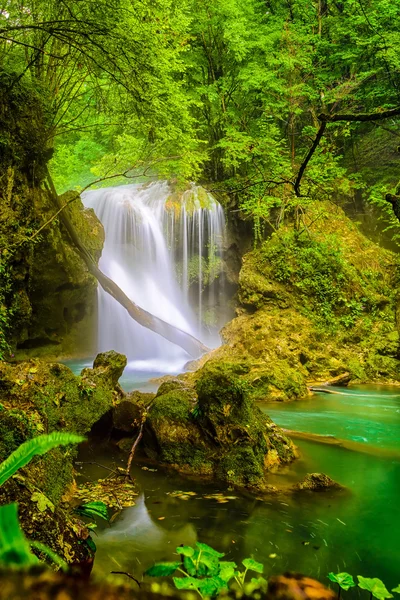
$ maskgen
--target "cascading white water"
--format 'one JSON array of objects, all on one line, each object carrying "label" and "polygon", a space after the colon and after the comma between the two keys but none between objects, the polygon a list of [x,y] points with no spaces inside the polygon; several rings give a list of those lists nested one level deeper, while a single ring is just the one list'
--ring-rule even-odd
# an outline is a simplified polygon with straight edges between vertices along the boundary
[{"label": "cascading white water", "polygon": [[[218,278],[221,268],[221,256],[224,228],[224,214],[221,206],[201,188],[195,186],[180,195],[172,193],[166,181],[146,185],[129,185],[86,192],[83,196],[84,205],[93,209],[105,228],[105,243],[99,266],[136,304],[167,322],[199,338],[208,346],[216,346],[220,343],[217,328],[212,326],[210,315],[221,291],[218,287]],[[132,320],[125,309],[99,287],[99,351],[114,349],[125,354],[128,358],[131,368],[143,371],[178,372],[189,358],[185,351]]]}]

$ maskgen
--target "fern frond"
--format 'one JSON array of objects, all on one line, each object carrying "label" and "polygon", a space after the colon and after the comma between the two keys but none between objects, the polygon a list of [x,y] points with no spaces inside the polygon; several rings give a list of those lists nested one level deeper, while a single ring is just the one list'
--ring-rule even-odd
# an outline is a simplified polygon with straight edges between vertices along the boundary
[{"label": "fern frond", "polygon": [[53,433],[36,437],[25,442],[18,448],[4,461],[0,465],[0,485],[4,484],[11,476],[15,474],[17,470],[28,464],[35,455],[41,455],[53,448],[62,445],[73,443],[79,443],[85,440],[84,437],[74,434],[69,433],[53,432]]}]

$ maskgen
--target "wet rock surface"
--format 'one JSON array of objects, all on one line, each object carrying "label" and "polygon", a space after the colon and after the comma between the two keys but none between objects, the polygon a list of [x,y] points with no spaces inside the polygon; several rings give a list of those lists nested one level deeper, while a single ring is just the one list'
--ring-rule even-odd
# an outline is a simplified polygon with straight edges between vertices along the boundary
[{"label": "wet rock surface", "polygon": [[334,489],[339,490],[344,488],[339,484],[325,474],[321,473],[310,473],[312,474],[307,474],[305,478],[294,486],[293,489],[300,491],[304,490],[313,491],[324,491]]}]

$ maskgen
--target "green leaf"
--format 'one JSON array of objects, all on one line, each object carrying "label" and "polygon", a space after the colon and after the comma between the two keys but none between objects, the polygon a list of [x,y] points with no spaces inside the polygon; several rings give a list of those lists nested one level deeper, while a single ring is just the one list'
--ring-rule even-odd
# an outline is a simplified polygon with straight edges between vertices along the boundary
[{"label": "green leaf", "polygon": [[391,590],[392,592],[399,593],[400,595],[400,583],[399,585]]},{"label": "green leaf", "polygon": [[0,506],[0,563],[8,567],[28,567],[39,563],[38,558],[30,552],[29,545],[20,526],[18,518],[18,507],[16,503]]},{"label": "green leaf", "polygon": [[188,557],[192,557],[194,555],[195,551],[192,547],[188,546],[181,546],[176,548],[176,552],[183,555]]},{"label": "green leaf", "polygon": [[89,549],[93,555],[96,553],[97,549],[96,545],[92,537],[90,535],[85,541],[86,544]]},{"label": "green leaf", "polygon": [[15,474],[17,470],[28,464],[35,455],[41,455],[53,448],[62,445],[73,443],[81,443],[85,438],[74,434],[55,432],[48,435],[42,435],[25,442],[4,461],[0,464],[0,485],[4,484],[11,476]]},{"label": "green leaf", "polygon": [[356,585],[352,576],[348,573],[344,572],[335,574],[331,572],[327,575],[328,579],[334,583],[337,583],[340,587],[341,588],[346,591],[352,587],[355,587]]},{"label": "green leaf", "polygon": [[252,578],[251,580],[252,585],[263,586],[267,584],[267,580],[266,579],[262,577],[257,577],[259,578]]},{"label": "green leaf", "polygon": [[208,554],[202,553],[199,559],[199,562],[203,564],[207,567],[208,571],[207,574],[213,576],[218,574],[219,570],[219,559],[216,557]]},{"label": "green leaf", "polygon": [[358,576],[358,586],[362,589],[369,591],[373,596],[379,600],[384,600],[388,598],[393,598],[393,595],[389,592],[384,584],[380,579],[376,578],[365,578],[359,575]]},{"label": "green leaf", "polygon": [[184,562],[183,560],[184,567],[186,571],[189,575],[194,576],[197,574],[195,560],[196,560],[199,553],[197,552],[196,552],[193,557],[184,556]]},{"label": "green leaf", "polygon": [[219,564],[220,568],[219,577],[224,581],[228,583],[235,575],[235,570],[237,566],[234,562],[223,561]]},{"label": "green leaf", "polygon": [[153,577],[169,576],[172,575],[181,564],[180,562],[164,562],[162,563],[157,563],[145,571],[145,575]]},{"label": "green leaf", "polygon": [[223,589],[229,589],[225,581],[218,577],[210,577],[198,581],[198,585],[197,586],[199,590],[203,596],[215,596],[219,594]]},{"label": "green leaf", "polygon": [[98,517],[103,519],[107,521],[109,520],[108,510],[107,505],[103,502],[99,501],[95,501],[80,505],[74,509],[74,512],[79,515],[91,518],[92,517]]},{"label": "green leaf", "polygon": [[206,544],[200,542],[196,542],[196,545],[199,550],[212,556],[219,557],[219,558],[224,556],[224,553],[221,553],[212,548]]},{"label": "green leaf", "polygon": [[196,579],[192,577],[173,577],[173,581],[175,585],[176,588],[180,590],[189,589],[197,589],[198,587],[199,580]]},{"label": "green leaf", "polygon": [[254,571],[258,573],[263,573],[264,567],[262,564],[250,558],[245,558],[242,562],[246,569]]},{"label": "green leaf", "polygon": [[64,572],[68,572],[69,568],[67,563],[51,549],[46,545],[40,542],[36,541],[29,541],[29,545],[49,557],[53,563],[60,567]]}]

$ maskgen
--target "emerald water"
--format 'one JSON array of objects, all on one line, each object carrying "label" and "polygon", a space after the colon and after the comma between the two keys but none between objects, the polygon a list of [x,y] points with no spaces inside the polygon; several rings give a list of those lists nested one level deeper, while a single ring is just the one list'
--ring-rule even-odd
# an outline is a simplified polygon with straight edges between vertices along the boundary
[{"label": "emerald water", "polygon": [[[322,582],[329,571],[347,571],[351,574],[382,578],[390,589],[399,583],[400,545],[400,513],[398,506],[400,491],[400,389],[381,386],[359,386],[344,391],[345,395],[316,394],[312,399],[285,404],[279,403],[267,404],[261,407],[281,426],[295,430],[334,436],[359,443],[359,449],[368,448],[369,453],[304,440],[296,441],[302,457],[278,475],[271,475],[271,483],[280,488],[297,481],[308,472],[324,472],[347,488],[346,492],[280,494],[263,499],[253,498],[229,489],[223,485],[188,479],[162,469],[153,472],[142,469],[140,464],[134,465],[133,474],[141,491],[136,506],[124,509],[111,525],[101,530],[96,540],[98,548],[94,571],[95,577],[102,578],[114,570],[128,571],[141,579],[143,571],[156,560],[174,560],[174,548],[180,544],[192,544],[197,540],[205,542],[226,553],[229,558],[238,561],[250,555],[265,565],[267,574],[292,570],[320,578]],[[126,457],[116,449],[106,446],[85,448],[81,460],[94,460],[103,464],[126,465]],[[101,467],[86,465],[83,477],[95,478],[107,476]],[[221,499],[205,497],[218,493],[235,498],[221,503]],[[172,493],[178,491],[196,493],[184,499]]]}]

